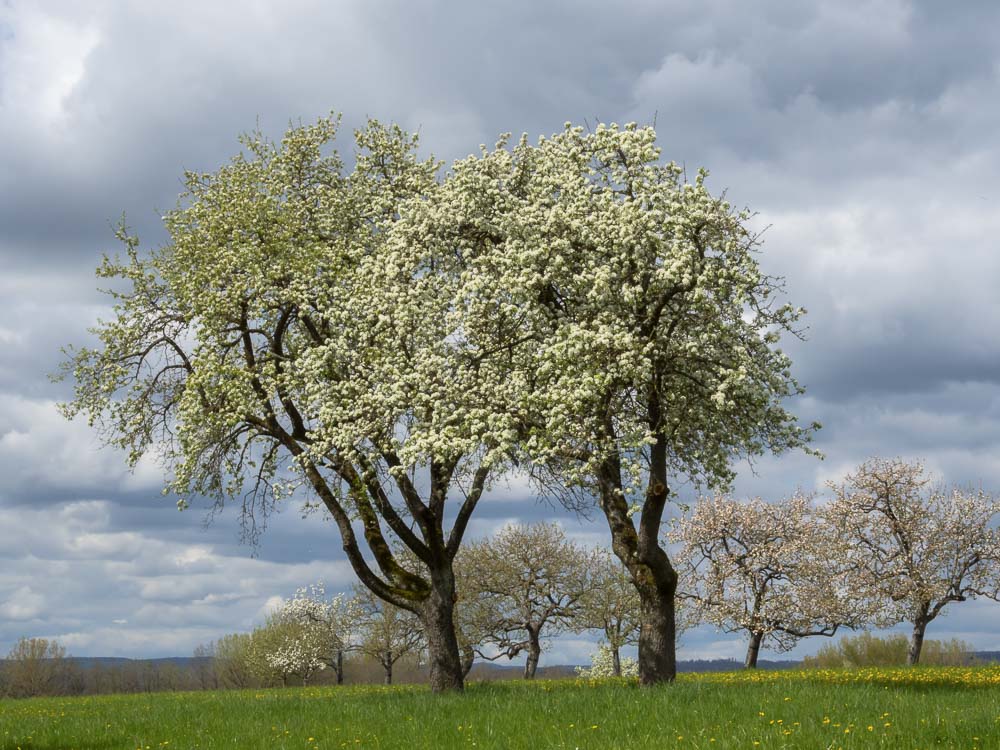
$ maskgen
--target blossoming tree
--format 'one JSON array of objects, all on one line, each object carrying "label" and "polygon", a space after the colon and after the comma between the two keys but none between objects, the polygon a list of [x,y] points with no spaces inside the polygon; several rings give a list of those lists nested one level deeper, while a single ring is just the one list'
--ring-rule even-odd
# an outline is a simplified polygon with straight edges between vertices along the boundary
[{"label": "blossoming tree", "polygon": [[588,679],[627,678],[633,678],[638,677],[638,664],[635,659],[629,657],[621,658],[619,654],[615,654],[611,646],[606,643],[600,643],[596,652],[591,653],[591,667],[576,667],[575,671],[580,677]]},{"label": "blossoming tree", "polygon": [[[535,676],[541,653],[543,638],[575,627],[575,618],[580,614],[581,602],[591,586],[591,555],[566,537],[557,524],[539,523],[527,526],[506,526],[493,536],[469,544],[461,554],[460,619],[470,622],[469,631],[477,634],[476,653],[487,659],[505,657],[512,659],[523,653],[527,654],[523,676],[528,680]],[[488,653],[484,647],[491,647],[496,653]]]},{"label": "blossoming tree", "polygon": [[[638,593],[626,568],[607,550],[597,549],[590,559],[590,586],[581,600],[580,613],[574,624],[574,628],[600,631],[603,637],[603,642],[596,653],[593,668],[589,675],[623,677],[621,649],[627,645],[636,643],[639,633],[641,611]],[[636,671],[624,676],[638,676]],[[637,669],[633,659],[632,665]]]},{"label": "blossoming tree", "polygon": [[409,211],[396,228],[400,240],[435,253],[451,252],[463,257],[462,291],[453,298],[462,310],[462,336],[486,340],[499,324],[518,328],[509,349],[518,363],[510,382],[517,387],[512,413],[521,456],[537,481],[572,507],[597,503],[607,520],[614,552],[627,568],[639,592],[642,613],[638,648],[641,679],[645,685],[675,678],[675,569],[659,538],[674,479],[723,486],[732,479],[732,459],[805,446],[810,435],[783,406],[784,399],[801,391],[789,372],[790,360],[776,346],[782,333],[794,332],[801,310],[779,301],[781,282],[762,273],[755,254],[757,239],[748,227],[749,216],[708,191],[703,171],[689,182],[682,167],[661,161],[652,127],[601,125],[591,132],[567,125],[565,131],[530,145],[525,137],[511,149],[504,139],[493,149],[456,163],[447,184]]},{"label": "blossoming tree", "polygon": [[[476,337],[463,334],[453,300],[461,291],[464,261],[455,254],[392,241],[393,229],[407,201],[423,202],[440,189],[437,161],[417,159],[415,137],[373,122],[356,134],[356,165],[349,175],[333,149],[338,120],[330,117],[310,126],[292,127],[278,144],[253,133],[243,139],[244,152],[215,173],[188,173],[182,204],[164,217],[171,240],[163,247],[146,253],[122,226],[123,258],[105,259],[98,275],[113,282],[114,314],[95,328],[99,347],[71,352],[66,368],[76,379],[76,398],[63,409],[68,417],[85,413],[111,444],[127,450],[131,464],[151,453],[172,471],[167,490],[178,494],[180,507],[198,495],[241,504],[245,531],[254,537],[280,500],[297,494],[329,513],[339,529],[343,550],[361,582],[381,598],[420,617],[427,639],[434,690],[461,689],[464,678],[453,625],[454,560],[470,518],[492,474],[503,469],[516,435],[506,417],[509,390],[521,380],[510,376],[512,336],[522,335],[501,315]],[[397,540],[423,563],[419,573],[403,568],[392,550]]]},{"label": "blossoming tree", "polygon": [[995,526],[999,509],[994,499],[984,491],[946,490],[934,487],[922,464],[898,459],[871,458],[841,482],[829,484],[836,495],[825,512],[849,546],[856,574],[855,587],[878,598],[880,605],[877,625],[886,626],[904,621],[913,624],[907,663],[918,664],[927,625],[939,616],[947,605],[977,597],[1000,598],[1000,533]]},{"label": "blossoming tree", "polygon": [[800,638],[817,635],[832,636],[841,626],[856,627],[868,620],[868,610],[851,587],[851,577],[835,533],[814,513],[809,499],[800,495],[769,504],[758,498],[743,502],[722,495],[699,499],[692,513],[677,519],[667,538],[680,546],[680,597],[695,604],[699,618],[727,631],[747,633],[749,639],[745,666],[755,668],[761,645],[771,645],[781,651],[791,649]]},{"label": "blossoming tree", "polygon": [[285,601],[278,611],[278,616],[282,621],[294,623],[300,627],[299,639],[305,643],[299,646],[299,651],[310,654],[309,658],[318,664],[313,669],[332,668],[335,672],[338,685],[344,683],[343,659],[344,653],[358,647],[357,641],[362,620],[362,610],[358,601],[340,594],[329,598],[322,582],[298,589],[294,597]]}]

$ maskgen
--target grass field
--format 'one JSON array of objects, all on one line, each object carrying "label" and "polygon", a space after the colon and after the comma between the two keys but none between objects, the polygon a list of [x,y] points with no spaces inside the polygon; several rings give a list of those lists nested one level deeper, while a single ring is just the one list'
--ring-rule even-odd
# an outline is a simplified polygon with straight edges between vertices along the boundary
[{"label": "grass field", "polygon": [[433,696],[421,687],[345,687],[155,694],[0,701],[0,749],[5,750],[186,750],[192,748],[327,750],[339,748],[930,748],[1000,748],[1000,667],[684,674],[676,685],[647,690],[628,683],[588,683],[583,681],[501,682],[472,684],[464,695]]}]

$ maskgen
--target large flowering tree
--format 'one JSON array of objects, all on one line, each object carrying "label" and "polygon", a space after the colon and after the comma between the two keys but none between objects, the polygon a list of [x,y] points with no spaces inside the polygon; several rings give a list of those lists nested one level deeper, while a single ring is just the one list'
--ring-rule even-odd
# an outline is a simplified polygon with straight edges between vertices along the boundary
[{"label": "large flowering tree", "polygon": [[[417,615],[427,636],[433,689],[461,689],[463,677],[453,623],[455,590],[452,564],[470,518],[492,474],[502,470],[516,434],[505,417],[509,391],[521,381],[509,373],[517,331],[501,316],[475,337],[466,336],[454,302],[465,272],[462,257],[393,241],[393,228],[408,202],[424,202],[441,189],[437,162],[417,159],[415,138],[374,122],[356,134],[355,168],[347,175],[333,146],[338,120],[331,118],[290,130],[278,144],[253,134],[243,139],[244,152],[213,174],[189,173],[181,206],[165,215],[169,244],[145,253],[123,227],[124,258],[106,259],[98,273],[113,284],[114,315],[95,329],[99,347],[72,352],[67,368],[76,379],[76,399],[64,407],[68,417],[84,412],[112,444],[126,449],[133,464],[146,454],[157,455],[170,469],[169,487],[182,505],[197,495],[241,503],[246,531],[253,536],[274,506],[295,493],[328,512],[337,525],[345,554],[362,583],[382,599]],[[420,571],[406,570],[392,550],[397,541],[421,561]]]},{"label": "large flowering tree", "polygon": [[463,311],[461,336],[483,341],[493,337],[497,327],[515,326],[521,334],[509,339],[517,389],[512,411],[522,459],[540,484],[575,508],[596,501],[607,520],[614,551],[627,568],[641,599],[639,663],[643,683],[671,680],[675,677],[675,597],[677,573],[660,541],[661,524],[674,484],[684,480],[723,486],[732,479],[732,459],[804,446],[810,435],[784,407],[784,399],[801,391],[789,372],[790,360],[776,345],[782,333],[794,332],[801,310],[779,301],[781,282],[762,273],[755,254],[756,238],[748,228],[749,216],[708,191],[702,171],[690,182],[681,166],[662,162],[652,127],[601,125],[591,132],[567,125],[565,131],[532,145],[524,138],[511,149],[504,139],[495,148],[457,163],[447,184],[409,211],[397,227],[398,240],[436,255],[449,253],[463,258],[462,291],[454,298]]},{"label": "large flowering tree", "polygon": [[755,668],[762,643],[784,651],[791,648],[803,637],[818,635],[833,636],[841,626],[858,627],[870,617],[868,603],[851,587],[852,579],[840,538],[813,510],[809,497],[797,496],[770,503],[755,498],[744,502],[723,495],[699,499],[692,513],[677,520],[667,538],[680,545],[680,596],[694,604],[700,619],[728,631],[745,633],[749,638],[745,667]]},{"label": "large flowering tree", "polygon": [[936,487],[920,462],[900,459],[873,458],[866,461],[840,483],[829,483],[835,495],[825,512],[847,545],[855,572],[854,588],[879,600],[877,624],[886,626],[905,621],[913,625],[907,663],[918,664],[927,626],[951,603],[979,597],[1000,600],[1000,533],[995,526],[1000,509],[992,496],[981,490],[944,489]]}]

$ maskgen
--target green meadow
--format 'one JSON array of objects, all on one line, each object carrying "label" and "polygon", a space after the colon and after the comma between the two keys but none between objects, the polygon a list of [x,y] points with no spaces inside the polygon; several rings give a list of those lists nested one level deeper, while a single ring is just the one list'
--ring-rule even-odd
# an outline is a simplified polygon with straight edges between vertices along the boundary
[{"label": "green meadow", "polygon": [[356,686],[76,697],[0,701],[0,749],[5,750],[181,750],[210,748],[313,750],[348,748],[823,748],[1000,748],[1000,667],[719,673],[684,675],[673,685],[647,689],[628,682],[590,682],[582,680],[473,683],[464,694],[432,695],[422,686]]}]

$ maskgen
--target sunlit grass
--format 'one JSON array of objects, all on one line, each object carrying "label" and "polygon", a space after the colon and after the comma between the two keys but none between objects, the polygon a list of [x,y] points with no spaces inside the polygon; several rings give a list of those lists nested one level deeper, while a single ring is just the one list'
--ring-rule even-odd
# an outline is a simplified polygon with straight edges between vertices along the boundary
[{"label": "sunlit grass", "polygon": [[676,685],[647,690],[626,682],[543,681],[472,684],[465,695],[432,696],[423,688],[362,686],[137,695],[0,701],[0,749],[5,750],[66,750],[196,748],[278,748],[322,750],[333,748],[752,748],[1000,748],[1000,667],[958,668],[768,671],[683,675]]}]

